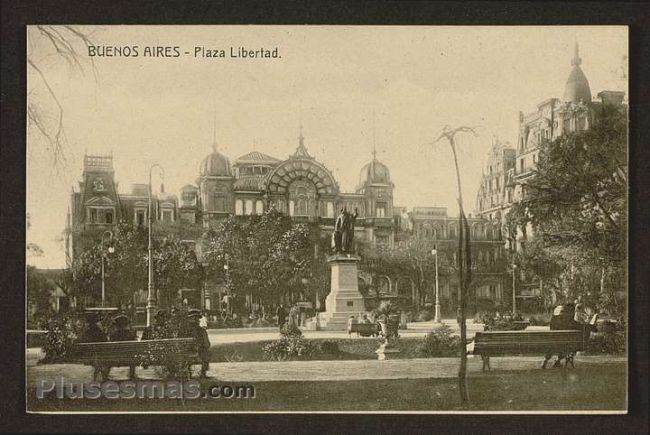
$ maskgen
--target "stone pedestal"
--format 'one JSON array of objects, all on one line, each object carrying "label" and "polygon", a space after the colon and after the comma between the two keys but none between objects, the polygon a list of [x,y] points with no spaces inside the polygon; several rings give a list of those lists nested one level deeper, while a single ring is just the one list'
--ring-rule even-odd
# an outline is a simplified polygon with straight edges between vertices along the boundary
[{"label": "stone pedestal", "polygon": [[366,313],[363,297],[359,291],[358,286],[358,265],[359,258],[353,255],[341,254],[329,256],[328,260],[331,270],[331,287],[330,292],[326,299],[326,311],[320,314],[320,323],[321,329],[328,330],[346,330],[350,315],[356,317],[361,313]]}]

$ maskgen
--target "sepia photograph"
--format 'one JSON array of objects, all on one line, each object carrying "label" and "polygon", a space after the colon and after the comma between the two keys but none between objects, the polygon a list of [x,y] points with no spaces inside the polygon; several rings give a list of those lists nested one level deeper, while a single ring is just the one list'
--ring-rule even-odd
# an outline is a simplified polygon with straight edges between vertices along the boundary
[{"label": "sepia photograph", "polygon": [[624,414],[628,412],[628,171],[629,54],[627,26],[123,25],[32,25],[26,26],[26,93],[25,399],[28,413],[485,413]]}]

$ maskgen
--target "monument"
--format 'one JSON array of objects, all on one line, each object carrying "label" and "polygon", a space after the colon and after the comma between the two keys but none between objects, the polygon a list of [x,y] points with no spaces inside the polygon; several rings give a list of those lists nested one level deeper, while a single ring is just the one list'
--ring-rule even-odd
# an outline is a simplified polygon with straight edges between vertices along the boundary
[{"label": "monument", "polygon": [[345,330],[350,316],[356,316],[360,313],[366,311],[363,298],[358,288],[358,267],[359,257],[354,254],[354,226],[358,213],[356,209],[354,214],[349,213],[346,209],[342,209],[335,222],[335,228],[332,234],[332,245],[333,253],[328,259],[331,272],[331,287],[330,292],[326,299],[326,311],[319,315],[321,329],[332,330]]}]

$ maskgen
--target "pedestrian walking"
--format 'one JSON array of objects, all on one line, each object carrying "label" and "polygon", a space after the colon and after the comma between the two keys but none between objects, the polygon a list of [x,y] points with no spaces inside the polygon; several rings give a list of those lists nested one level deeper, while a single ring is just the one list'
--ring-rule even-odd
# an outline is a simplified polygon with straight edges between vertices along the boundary
[{"label": "pedestrian walking", "polygon": [[278,326],[281,331],[286,321],[287,314],[283,304],[279,304],[276,310],[276,314],[278,321]]}]

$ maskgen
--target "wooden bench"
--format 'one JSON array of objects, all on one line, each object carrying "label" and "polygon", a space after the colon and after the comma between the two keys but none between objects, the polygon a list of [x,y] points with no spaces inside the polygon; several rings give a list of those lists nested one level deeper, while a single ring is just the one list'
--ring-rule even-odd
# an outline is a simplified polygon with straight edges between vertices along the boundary
[{"label": "wooden bench", "polygon": [[530,322],[528,321],[513,321],[514,329],[514,330],[518,331],[525,330],[530,324]]},{"label": "wooden bench", "polygon": [[161,339],[138,341],[99,342],[89,343],[78,343],[74,345],[68,359],[71,362],[75,362],[95,367],[97,375],[98,369],[104,369],[112,367],[129,367],[145,365],[177,366],[188,373],[192,364],[200,362],[197,345],[194,338],[175,338],[173,339]]},{"label": "wooden bench", "polygon": [[362,336],[367,337],[377,335],[379,334],[379,329],[377,323],[352,323],[349,332],[350,334],[356,332],[358,336]]},{"label": "wooden bench", "polygon": [[585,340],[582,330],[552,330],[547,331],[495,331],[477,332],[474,339],[474,347],[473,354],[480,355],[483,361],[483,370],[490,369],[490,356],[525,355],[540,354],[545,356],[543,368],[552,355],[562,355],[566,356],[565,369],[570,362],[574,368],[573,355],[577,352],[585,349]]}]

